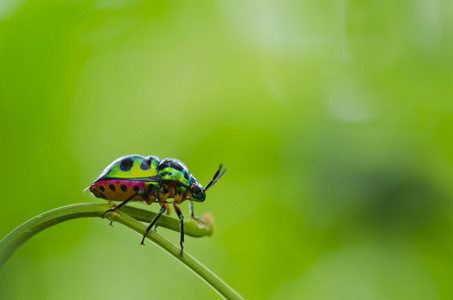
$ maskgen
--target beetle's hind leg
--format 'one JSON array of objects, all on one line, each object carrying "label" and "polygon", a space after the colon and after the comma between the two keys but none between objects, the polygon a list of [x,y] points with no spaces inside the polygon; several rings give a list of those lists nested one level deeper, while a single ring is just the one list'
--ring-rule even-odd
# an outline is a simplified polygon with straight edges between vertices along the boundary
[{"label": "beetle's hind leg", "polygon": [[123,206],[133,199],[138,195],[140,194],[139,191],[137,192],[127,199],[125,200],[115,207],[104,212],[101,216],[103,219],[107,213],[111,212],[115,212],[121,208]]}]

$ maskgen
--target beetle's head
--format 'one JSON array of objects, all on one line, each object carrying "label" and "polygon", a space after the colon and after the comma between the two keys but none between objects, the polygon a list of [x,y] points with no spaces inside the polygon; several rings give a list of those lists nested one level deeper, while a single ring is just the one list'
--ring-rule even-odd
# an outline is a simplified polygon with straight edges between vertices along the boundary
[{"label": "beetle's head", "polygon": [[206,195],[205,191],[201,185],[201,184],[198,183],[195,178],[193,178],[191,184],[190,189],[192,196],[193,199],[198,202],[202,202],[206,200]]},{"label": "beetle's head", "polygon": [[219,169],[218,169],[210,183],[203,190],[203,187],[197,181],[193,176],[191,181],[190,192],[191,190],[193,200],[198,202],[202,202],[206,200],[206,191],[214,185],[224,174],[227,170],[227,168],[226,168],[222,170],[222,165],[220,165]]}]

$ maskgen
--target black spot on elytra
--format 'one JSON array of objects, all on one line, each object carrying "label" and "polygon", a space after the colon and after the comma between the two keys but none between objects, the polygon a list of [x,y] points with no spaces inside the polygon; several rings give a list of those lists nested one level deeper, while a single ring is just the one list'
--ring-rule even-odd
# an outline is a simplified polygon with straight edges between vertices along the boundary
[{"label": "black spot on elytra", "polygon": [[123,192],[126,192],[127,191],[127,187],[125,185],[121,185],[120,187]]},{"label": "black spot on elytra", "polygon": [[134,162],[133,161],[131,158],[127,158],[123,160],[122,159],[120,166],[121,171],[125,172],[130,171],[130,170],[132,167]]},{"label": "black spot on elytra", "polygon": [[99,193],[99,197],[107,200],[107,198],[103,193]]},{"label": "black spot on elytra", "polygon": [[105,190],[104,186],[100,186],[100,190],[103,192],[105,192]]},{"label": "black spot on elytra", "polygon": [[114,193],[115,191],[115,186],[112,184],[109,185],[110,191],[111,189]]},{"label": "black spot on elytra", "polygon": [[188,180],[189,178],[189,176],[187,172],[184,172],[184,178]]},{"label": "black spot on elytra", "polygon": [[149,170],[151,167],[151,159],[147,159],[143,161],[140,165],[140,169],[144,171]]},{"label": "black spot on elytra", "polygon": [[158,166],[158,170],[162,170],[169,167],[175,169],[179,171],[183,171],[184,169],[184,165],[183,167],[182,163],[175,159],[164,159],[164,160],[160,162]]},{"label": "black spot on elytra", "polygon": [[167,176],[168,175],[169,176],[173,174],[170,172],[163,172],[163,173],[159,175],[163,176]]},{"label": "black spot on elytra", "polygon": [[179,171],[183,171],[184,167],[183,169],[183,166],[178,163],[173,163],[171,167],[172,167],[177,170]]},{"label": "black spot on elytra", "polygon": [[134,186],[133,190],[136,192],[137,192],[141,189],[137,186]]}]

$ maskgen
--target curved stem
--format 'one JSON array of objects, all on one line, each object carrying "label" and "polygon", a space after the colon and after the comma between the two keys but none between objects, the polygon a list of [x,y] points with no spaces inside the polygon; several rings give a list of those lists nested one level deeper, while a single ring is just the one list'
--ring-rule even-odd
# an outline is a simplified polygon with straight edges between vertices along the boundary
[{"label": "curved stem", "polygon": [[[0,270],[14,252],[23,244],[35,235],[47,228],[68,220],[85,217],[99,217],[111,207],[107,204],[87,203],[81,203],[58,208],[47,212],[37,216],[24,223],[15,229],[0,241]],[[188,254],[185,252],[183,257],[179,255],[179,248],[152,230],[148,235],[147,238],[183,264],[202,279],[220,295],[227,299],[242,299],[242,297],[213,273],[208,269]],[[124,207],[120,211],[110,214],[109,218],[126,226],[143,235],[147,227],[138,221],[144,221],[149,222],[155,215],[155,213],[131,207]],[[195,221],[187,221],[185,225],[187,235],[198,237],[204,236],[212,234],[212,229],[204,227],[199,227]],[[158,223],[159,226],[168,228],[172,230],[179,231],[179,220],[164,216],[162,216]]]}]

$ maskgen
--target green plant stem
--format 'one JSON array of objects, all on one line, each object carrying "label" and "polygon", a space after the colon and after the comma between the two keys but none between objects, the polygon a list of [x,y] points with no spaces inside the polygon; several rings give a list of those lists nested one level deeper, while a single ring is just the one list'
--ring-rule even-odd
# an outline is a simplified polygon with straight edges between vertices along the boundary
[{"label": "green plant stem", "polygon": [[[86,203],[81,203],[58,208],[47,212],[37,216],[24,223],[15,229],[0,241],[0,270],[17,249],[32,237],[47,228],[72,219],[87,217],[101,217],[102,213],[110,208],[109,204]],[[227,299],[243,299],[240,295],[225,283],[217,276],[187,253],[188,252],[184,252],[184,257],[179,255],[180,251],[179,247],[170,242],[152,230],[148,234],[147,238],[183,264],[190,270],[196,274],[221,296]],[[139,221],[150,222],[156,214],[151,212],[131,207],[123,207],[119,212],[109,214],[110,220],[116,221],[126,226],[143,235],[147,227]],[[199,227],[195,221],[185,221],[185,234],[196,237],[210,235],[213,231],[209,228],[203,227]],[[159,219],[158,225],[173,230],[179,231],[179,220],[164,216]]]}]

